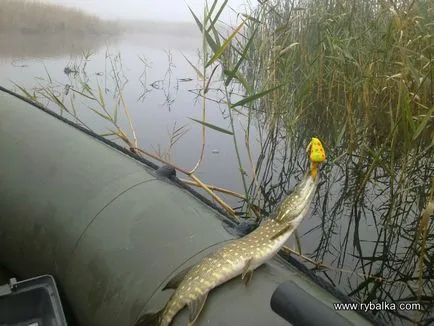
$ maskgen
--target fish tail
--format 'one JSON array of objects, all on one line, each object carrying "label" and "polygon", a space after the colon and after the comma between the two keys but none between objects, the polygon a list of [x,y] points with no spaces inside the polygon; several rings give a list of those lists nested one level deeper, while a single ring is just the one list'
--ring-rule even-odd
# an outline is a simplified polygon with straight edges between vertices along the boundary
[{"label": "fish tail", "polygon": [[139,319],[135,324],[135,326],[160,326],[161,324],[161,317],[164,310],[165,309],[163,309],[159,311],[154,313],[149,313],[142,315]]}]

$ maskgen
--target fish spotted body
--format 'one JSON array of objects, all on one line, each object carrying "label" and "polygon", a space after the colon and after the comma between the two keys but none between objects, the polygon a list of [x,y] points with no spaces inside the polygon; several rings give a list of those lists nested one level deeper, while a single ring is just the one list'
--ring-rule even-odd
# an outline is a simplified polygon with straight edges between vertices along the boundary
[{"label": "fish spotted body", "polygon": [[201,261],[171,281],[166,287],[176,289],[166,305],[160,313],[143,316],[136,324],[136,326],[153,325],[168,326],[181,309],[187,306],[189,311],[189,325],[193,324],[199,315],[206,301],[209,291],[241,274],[246,286],[250,280],[255,269],[271,258],[277,253],[300,223],[302,219],[307,212],[316,189],[318,178],[316,170],[316,162],[312,162],[312,166],[310,170],[279,207],[275,218],[265,220],[256,230],[241,238],[234,240],[207,256]]}]

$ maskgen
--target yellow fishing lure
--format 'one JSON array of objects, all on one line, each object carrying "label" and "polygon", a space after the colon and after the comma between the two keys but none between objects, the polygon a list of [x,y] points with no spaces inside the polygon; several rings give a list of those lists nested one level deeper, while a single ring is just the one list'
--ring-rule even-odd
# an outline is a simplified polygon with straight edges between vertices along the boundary
[{"label": "yellow fishing lure", "polygon": [[310,150],[310,156],[311,166],[310,173],[314,178],[317,174],[317,164],[320,163],[324,162],[326,160],[326,156],[325,151],[320,140],[317,138],[313,137],[309,144],[308,145],[306,151],[309,152]]},{"label": "yellow fishing lure", "polygon": [[325,151],[320,140],[317,138],[313,137],[307,148],[308,153],[310,149],[310,158],[311,162],[318,163],[320,163],[326,160],[326,156]]}]

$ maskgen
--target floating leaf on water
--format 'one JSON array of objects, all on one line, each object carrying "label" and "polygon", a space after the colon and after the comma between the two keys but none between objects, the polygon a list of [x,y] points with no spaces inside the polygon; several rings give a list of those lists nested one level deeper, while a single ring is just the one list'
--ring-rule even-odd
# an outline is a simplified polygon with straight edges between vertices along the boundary
[{"label": "floating leaf on water", "polygon": [[182,82],[189,82],[193,80],[192,78],[178,78],[177,81]]},{"label": "floating leaf on water", "polygon": [[78,70],[74,69],[69,68],[71,67],[66,66],[64,69],[64,73],[67,75],[72,74],[78,74]]}]

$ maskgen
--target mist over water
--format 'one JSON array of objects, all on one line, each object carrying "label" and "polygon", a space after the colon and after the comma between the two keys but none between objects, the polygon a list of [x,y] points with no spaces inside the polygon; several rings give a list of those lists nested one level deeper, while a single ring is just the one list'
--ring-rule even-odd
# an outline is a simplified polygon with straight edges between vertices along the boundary
[{"label": "mist over water", "polygon": [[[181,127],[186,131],[170,151],[170,160],[182,167],[191,169],[198,159],[201,145],[201,126],[188,118],[201,119],[202,102],[197,95],[201,82],[186,58],[196,65],[199,61],[199,50],[202,40],[196,24],[182,22],[129,21],[121,23],[122,34],[110,36],[106,35],[89,37],[84,35],[51,34],[47,37],[22,33],[12,38],[5,36],[0,38],[7,46],[0,47],[0,84],[21,93],[15,84],[29,89],[45,85],[51,80],[58,85],[57,92],[63,97],[64,86],[70,84],[73,76],[65,74],[65,68],[81,70],[85,65],[86,76],[90,85],[97,87],[97,82],[103,87],[109,99],[112,95],[113,87],[110,83],[111,75],[109,57],[113,58],[117,56],[116,65],[122,66],[125,81],[124,96],[136,130],[140,146],[153,153],[167,154],[170,144],[170,135],[176,129]],[[196,174],[208,183],[239,192],[243,192],[231,135],[224,136],[208,128],[204,160]],[[79,108],[79,116],[96,131],[104,134],[112,126],[82,104],[83,108]],[[207,120],[228,129],[228,122],[221,113],[224,107],[212,102],[207,102]],[[238,202],[232,197],[221,196],[231,204],[237,206]],[[121,125],[128,131],[128,122],[121,120]],[[259,148],[252,143],[253,152],[258,152]],[[84,59],[83,54],[90,54],[88,59]],[[248,160],[243,154],[243,161]]]},{"label": "mist over water", "polygon": [[[111,34],[67,33],[47,33],[14,32],[0,35],[0,84],[21,93],[14,83],[26,88],[43,87],[49,83],[56,85],[55,94],[69,101],[72,93],[67,94],[65,86],[74,84],[74,73],[79,73],[95,90],[100,86],[106,97],[109,108],[114,109],[113,64],[120,72],[119,79],[124,83],[123,94],[137,134],[139,146],[152,153],[157,153],[183,168],[191,169],[198,159],[201,145],[201,126],[189,118],[201,119],[202,101],[196,94],[203,85],[188,60],[194,65],[201,66],[199,51],[202,45],[201,36],[191,17],[183,14],[170,16],[154,10],[155,15],[143,20],[139,10],[137,14],[119,8],[118,16],[112,8],[112,1],[107,2],[107,13],[97,1],[87,7],[84,1],[74,1],[75,5],[101,17],[118,19],[119,32]],[[397,214],[389,214],[389,192],[395,191],[379,170],[371,178],[364,180],[362,172],[370,169],[369,157],[345,155],[345,148],[329,148],[333,161],[322,169],[322,180],[311,211],[298,228],[302,241],[302,253],[329,266],[345,269],[347,273],[331,270],[323,274],[342,290],[349,294],[363,281],[363,277],[352,272],[362,265],[367,274],[375,272],[377,268],[386,271],[384,276],[393,279],[395,266],[392,257],[370,258],[383,252],[391,252],[395,247],[399,257],[401,248],[411,247],[407,239],[393,235],[405,219],[404,212],[418,212],[424,183],[432,176],[433,163],[419,159],[412,163],[421,165],[420,170],[426,169],[426,176],[414,176],[413,184],[418,185],[422,190],[415,190],[409,186],[402,191],[407,202],[396,208]],[[271,211],[286,193],[299,179],[306,166],[305,144],[324,125],[312,123],[299,133],[297,141],[280,134],[279,145],[261,152],[258,129],[252,127],[250,145],[254,163],[264,154],[263,186],[262,192],[272,199],[261,203]],[[240,193],[244,193],[232,138],[208,128],[204,159],[196,175],[204,182]],[[77,101],[79,116],[97,133],[106,133],[112,125],[89,109],[89,103]],[[207,101],[207,121],[229,130],[226,104]],[[238,142],[244,146],[244,134],[245,118],[236,116]],[[233,197],[220,195],[230,206],[237,207],[241,203]],[[389,229],[380,227],[384,217],[397,219]],[[171,134],[180,129],[182,135],[171,147]],[[244,166],[249,167],[247,153],[243,149],[240,153]],[[388,231],[391,236],[390,244],[382,243],[381,239]],[[124,130],[128,130],[128,121],[121,119],[120,124]],[[397,176],[406,168],[397,166]],[[221,98],[218,92],[209,97]],[[74,72],[65,74],[65,68]],[[290,241],[292,246],[295,241],[293,236]],[[272,175],[267,180],[269,170]],[[409,289],[402,289],[403,294]],[[176,11],[176,5],[171,10]]]}]

